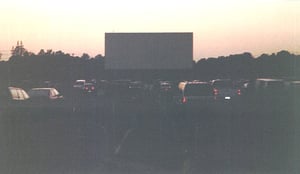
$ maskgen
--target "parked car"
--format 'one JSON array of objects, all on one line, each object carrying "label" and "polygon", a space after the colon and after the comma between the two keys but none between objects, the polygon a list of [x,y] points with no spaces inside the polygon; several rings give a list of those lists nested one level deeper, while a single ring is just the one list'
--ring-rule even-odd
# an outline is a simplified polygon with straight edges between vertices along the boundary
[{"label": "parked car", "polygon": [[63,99],[63,96],[54,88],[33,88],[28,91],[28,95],[30,96],[30,100],[35,101],[52,101],[59,100]]},{"label": "parked car", "polygon": [[255,96],[257,101],[261,103],[262,101],[264,104],[276,106],[273,104],[283,104],[287,101],[289,97],[287,87],[286,89],[285,81],[282,79],[274,79],[258,78],[260,79],[256,79],[254,86],[255,90]]},{"label": "parked car", "polygon": [[83,89],[86,82],[86,80],[76,80],[73,86],[73,88]]},{"label": "parked car", "polygon": [[32,113],[38,112],[39,115],[41,113],[39,112],[45,113],[50,112],[48,113],[53,113],[57,112],[66,111],[68,112],[72,110],[72,107],[71,102],[67,102],[61,94],[54,88],[32,88],[27,92],[30,98],[29,101],[30,106]]},{"label": "parked car", "polygon": [[26,109],[28,105],[27,104],[28,98],[29,100],[29,96],[22,88],[14,87],[2,87],[4,88],[0,88],[0,104],[1,102],[0,109],[0,113],[6,113],[14,111],[14,112],[18,112],[23,109]]},{"label": "parked car", "polygon": [[215,98],[211,84],[207,82],[202,82],[199,81],[195,82],[183,82],[179,84],[179,90],[180,92],[179,96],[175,96],[175,102],[185,107],[190,107],[193,109],[202,109],[211,107],[215,100]]},{"label": "parked car", "polygon": [[97,94],[97,90],[95,84],[91,83],[85,83],[83,88],[83,92],[86,94]]},{"label": "parked car", "polygon": [[214,94],[217,100],[229,100],[236,99],[240,96],[242,95],[242,91],[240,87],[235,85],[233,81],[230,79],[215,79],[217,80],[212,80],[212,83]]},{"label": "parked car", "polygon": [[291,106],[295,107],[296,108],[300,102],[300,81],[290,81],[289,83],[288,81],[288,86],[287,90],[288,98],[289,99],[288,102],[290,102]]},{"label": "parked car", "polygon": [[288,84],[290,90],[294,90],[292,91],[295,92],[296,95],[299,95],[300,93],[300,81],[290,81]]},{"label": "parked car", "polygon": [[156,82],[155,83],[153,87],[153,91],[152,89],[153,94],[159,103],[161,102],[165,103],[165,102],[169,103],[168,102],[172,101],[172,98],[176,91],[177,93],[178,91],[177,85],[173,85],[175,84],[171,81],[167,81],[163,80],[162,82],[161,80]]},{"label": "parked car", "polygon": [[255,84],[255,89],[259,95],[266,96],[264,97],[271,96],[277,96],[284,95],[285,87],[285,81],[282,79],[265,79],[259,78],[261,79],[256,79]]}]

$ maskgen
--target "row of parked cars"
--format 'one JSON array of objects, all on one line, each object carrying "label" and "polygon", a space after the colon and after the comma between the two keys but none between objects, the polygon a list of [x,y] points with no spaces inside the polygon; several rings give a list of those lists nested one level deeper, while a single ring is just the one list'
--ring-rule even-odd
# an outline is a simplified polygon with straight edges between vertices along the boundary
[{"label": "row of parked cars", "polygon": [[22,111],[25,109],[31,109],[35,107],[37,105],[41,106],[42,105],[45,107],[50,107],[55,103],[59,103],[57,102],[62,101],[63,97],[55,88],[34,88],[30,89],[27,93],[24,89],[17,87],[1,87],[0,100],[1,105],[0,109],[0,113],[13,112],[11,111],[18,112]]},{"label": "row of parked cars", "polygon": [[[150,83],[146,83],[141,81],[125,80],[103,81],[96,83],[92,81],[80,80],[76,80],[73,87],[76,93],[83,94],[94,94],[96,97],[99,93],[96,91],[104,91],[103,94],[113,99],[128,102],[145,100],[147,101],[170,102],[182,105],[195,105],[200,107],[203,106],[218,102],[232,102],[244,100],[251,100],[254,102],[277,100],[286,100],[290,98],[300,97],[300,81],[277,79],[272,79],[260,78],[253,80],[243,80],[219,79],[208,81],[193,80],[185,81],[170,81],[160,80]],[[1,89],[0,95],[1,111],[5,108],[11,108],[15,106],[25,106],[24,101],[31,106],[41,106],[41,104],[50,105],[60,105],[64,98],[58,90],[52,87],[44,88],[33,88],[27,91],[16,87],[6,87]]]},{"label": "row of parked cars", "polygon": [[233,81],[229,79],[217,79],[210,81],[197,81],[199,80],[179,82],[178,87],[179,93],[172,98],[176,104],[187,106],[199,109],[202,108],[206,108],[211,107],[216,104],[216,100],[221,102],[226,101],[235,101],[240,99],[242,92],[241,86],[239,86]]},{"label": "row of parked cars", "polygon": [[174,95],[173,98],[176,104],[179,104],[183,106],[191,106],[197,108],[215,106],[220,103],[243,104],[250,106],[256,105],[276,107],[290,107],[291,105],[295,105],[295,100],[299,101],[300,93],[300,81],[277,79],[263,78],[259,78],[254,80],[240,80],[236,81],[228,79],[218,79],[210,81],[196,81],[198,80],[180,82],[178,85],[179,93]]},{"label": "row of parked cars", "polygon": [[105,89],[106,94],[111,97],[115,95],[118,100],[124,97],[129,100],[135,100],[140,99],[153,100],[159,102],[173,102],[179,104],[189,104],[197,102],[211,101],[226,102],[236,102],[248,100],[254,100],[259,101],[263,99],[271,99],[277,97],[277,99],[287,99],[293,95],[299,94],[300,81],[264,78],[257,78],[259,79],[251,80],[216,79],[209,81],[194,80],[182,81],[172,81],[160,80],[148,83],[146,82],[125,80],[107,81]]}]

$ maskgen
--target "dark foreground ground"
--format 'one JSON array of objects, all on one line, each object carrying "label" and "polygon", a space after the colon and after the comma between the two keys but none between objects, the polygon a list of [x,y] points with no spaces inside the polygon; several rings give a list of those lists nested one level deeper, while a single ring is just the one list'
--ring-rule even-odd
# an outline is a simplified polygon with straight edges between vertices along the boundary
[{"label": "dark foreground ground", "polygon": [[299,173],[300,155],[299,151],[300,143],[299,139],[300,121],[299,102],[293,99],[289,102],[249,102],[241,101],[234,103],[228,102],[220,103],[213,108],[202,110],[185,110],[171,104],[167,101],[147,101],[131,102],[118,100],[101,96],[83,98],[77,101],[72,101],[76,107],[68,109],[36,110],[32,109],[22,113],[16,112],[8,114],[1,114],[0,129],[0,173],[9,174],[97,174],[101,173],[116,174],[122,173],[135,174],[203,173],[213,174],[218,173],[254,173],[258,174],[281,173]]}]

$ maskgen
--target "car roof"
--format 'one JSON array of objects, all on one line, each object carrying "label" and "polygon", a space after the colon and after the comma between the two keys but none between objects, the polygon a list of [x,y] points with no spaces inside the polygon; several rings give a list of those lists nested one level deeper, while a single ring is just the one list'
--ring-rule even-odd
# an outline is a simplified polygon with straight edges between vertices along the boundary
[{"label": "car roof", "polygon": [[275,79],[263,78],[259,78],[255,80],[260,81],[283,81],[283,79]]},{"label": "car roof", "polygon": [[208,82],[200,81],[194,81],[190,82],[186,82],[186,86],[188,84],[193,84],[191,85],[196,84],[194,85],[200,84],[198,85],[205,84],[210,84]]},{"label": "car roof", "polygon": [[233,81],[230,79],[216,79],[212,80],[213,82],[216,81]]},{"label": "car roof", "polygon": [[30,90],[51,90],[56,88],[33,88]]}]

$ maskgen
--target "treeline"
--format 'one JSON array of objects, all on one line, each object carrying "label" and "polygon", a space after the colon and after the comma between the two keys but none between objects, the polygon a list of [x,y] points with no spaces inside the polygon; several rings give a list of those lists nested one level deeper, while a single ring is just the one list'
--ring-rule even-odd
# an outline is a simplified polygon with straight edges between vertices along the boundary
[{"label": "treeline", "polygon": [[296,55],[292,54],[287,51],[279,51],[281,52],[270,54],[272,55],[264,54],[255,58],[250,53],[246,53],[227,56],[222,56],[217,58],[213,58],[201,59],[196,63],[193,69],[194,77],[199,78],[207,78],[211,79],[216,78],[252,78],[291,78],[295,79],[300,77],[300,55]]},{"label": "treeline", "polygon": [[[37,55],[33,54],[17,55],[12,56],[9,60],[0,62],[0,78],[1,82],[17,82],[26,80],[37,81],[45,81],[70,82],[76,79],[109,79],[119,75],[114,72],[109,72],[104,69],[105,58],[100,54],[94,57],[89,57],[88,54],[84,54],[80,57],[73,56],[69,54],[66,54],[61,51],[54,52],[52,51],[40,51]],[[229,78],[244,78],[249,79],[261,77],[272,78],[287,78],[300,79],[300,55],[296,55],[292,54],[287,51],[282,51],[270,55],[264,54],[255,58],[250,53],[246,53],[220,57],[200,59],[199,61],[195,62],[192,70],[187,72],[185,70],[185,76],[179,78],[200,79]],[[147,79],[163,77],[164,78],[168,78],[167,71],[149,71],[142,73],[136,71],[124,72],[120,74],[120,78],[130,78],[131,75],[139,74],[140,79],[144,74]],[[168,74],[171,78],[177,78],[180,71]]]}]

